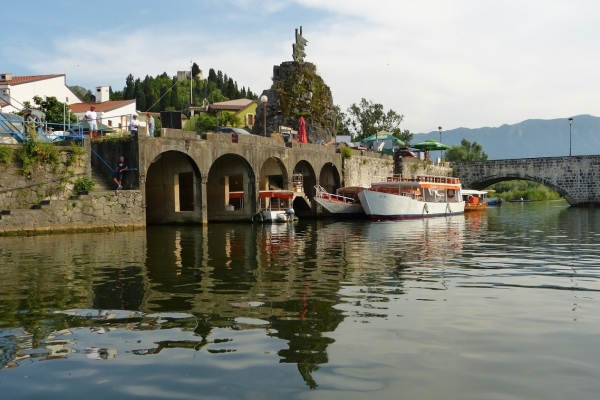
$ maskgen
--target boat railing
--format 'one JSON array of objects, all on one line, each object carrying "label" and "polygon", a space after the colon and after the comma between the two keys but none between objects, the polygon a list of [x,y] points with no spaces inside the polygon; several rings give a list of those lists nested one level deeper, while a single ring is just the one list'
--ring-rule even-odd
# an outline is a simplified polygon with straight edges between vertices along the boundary
[{"label": "boat railing", "polygon": [[460,180],[459,178],[451,177],[437,176],[425,175],[421,175],[419,176],[415,179],[421,182],[435,183],[452,184],[460,184]]},{"label": "boat railing", "polygon": [[332,194],[328,192],[322,187],[319,185],[315,185],[316,194],[315,197],[324,199],[328,200],[332,200],[339,201],[343,203],[355,203],[355,199],[350,197],[345,196],[336,194]]}]

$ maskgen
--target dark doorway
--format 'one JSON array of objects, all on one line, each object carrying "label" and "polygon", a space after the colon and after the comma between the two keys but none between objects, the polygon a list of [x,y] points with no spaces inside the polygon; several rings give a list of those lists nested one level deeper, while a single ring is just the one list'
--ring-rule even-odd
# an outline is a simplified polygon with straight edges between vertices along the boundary
[{"label": "dark doorway", "polygon": [[194,211],[194,193],[193,172],[187,172],[178,174],[179,188],[179,211]]}]

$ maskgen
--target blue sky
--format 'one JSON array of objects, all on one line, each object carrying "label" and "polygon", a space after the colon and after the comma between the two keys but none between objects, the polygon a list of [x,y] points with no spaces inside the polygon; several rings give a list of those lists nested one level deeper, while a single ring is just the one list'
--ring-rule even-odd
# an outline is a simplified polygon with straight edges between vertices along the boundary
[{"label": "blue sky", "polygon": [[583,114],[600,115],[600,53],[597,49],[600,36],[600,2],[592,0],[452,0],[201,0],[141,1],[133,0],[86,2],[71,0],[31,0],[27,2],[3,2],[2,59],[0,71],[19,75],[65,73],[68,85],[78,85],[91,89],[100,85],[110,85],[116,90],[122,89],[129,73],[141,78],[188,69],[193,59],[207,75],[209,67],[222,71],[244,86],[259,94],[270,86],[273,66],[291,60],[295,29],[302,26],[307,43],[305,60],[316,64],[319,73],[332,90],[334,102],[344,109],[365,97],[405,116],[402,127],[416,133],[461,127],[474,128],[517,123],[527,119],[551,119]]}]

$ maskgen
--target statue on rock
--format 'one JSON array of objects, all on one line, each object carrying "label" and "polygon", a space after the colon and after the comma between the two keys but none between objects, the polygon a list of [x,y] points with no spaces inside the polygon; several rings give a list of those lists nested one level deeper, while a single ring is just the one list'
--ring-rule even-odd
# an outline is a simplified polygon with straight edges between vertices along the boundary
[{"label": "statue on rock", "polygon": [[286,61],[273,67],[272,86],[261,94],[267,96],[268,101],[263,106],[259,105],[256,110],[256,116],[255,123],[252,128],[252,134],[263,135],[266,121],[266,136],[279,131],[281,127],[289,127],[298,131],[303,120],[306,136],[302,138],[304,143],[329,142],[334,138],[337,128],[337,112],[335,108],[331,91],[317,72],[316,64],[303,61],[306,55],[304,50],[308,41],[302,36],[302,26],[296,30],[296,41],[293,45],[293,61]]},{"label": "statue on rock", "polygon": [[295,32],[295,37],[296,43],[292,45],[293,49],[293,60],[297,62],[303,62],[306,55],[304,48],[308,42],[302,35],[302,27],[300,27],[300,30],[296,29]]}]

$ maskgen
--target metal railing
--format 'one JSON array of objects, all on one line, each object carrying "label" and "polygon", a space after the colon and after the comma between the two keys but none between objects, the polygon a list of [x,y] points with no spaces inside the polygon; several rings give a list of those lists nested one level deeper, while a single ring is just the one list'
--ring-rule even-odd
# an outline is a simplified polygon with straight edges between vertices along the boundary
[{"label": "metal railing", "polygon": [[[121,138],[126,132],[128,135],[132,135],[132,128],[133,114],[121,114],[123,115],[106,116],[98,118],[98,129],[97,131],[102,139],[108,134],[112,132],[116,132],[120,134]],[[114,119],[119,119],[120,121],[117,126],[112,126],[111,124]],[[140,128],[144,128],[143,126],[138,126],[138,136],[140,132]],[[109,122],[106,124],[103,122]],[[147,124],[145,128],[147,130]]]}]

